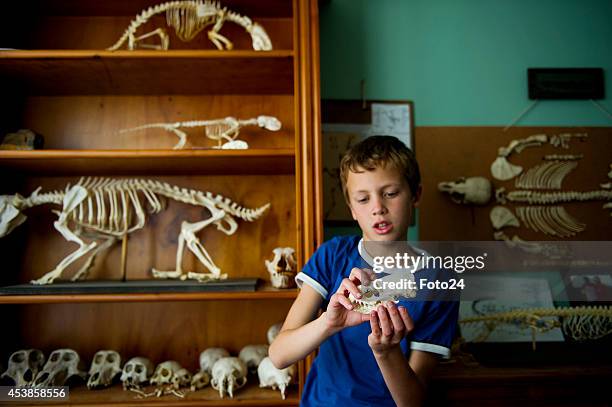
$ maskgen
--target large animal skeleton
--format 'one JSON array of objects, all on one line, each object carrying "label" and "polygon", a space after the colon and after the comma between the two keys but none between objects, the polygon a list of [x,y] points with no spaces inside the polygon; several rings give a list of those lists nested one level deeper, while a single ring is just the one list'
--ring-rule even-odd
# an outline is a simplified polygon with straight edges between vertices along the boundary
[{"label": "large animal skeleton", "polygon": [[[600,188],[584,191],[561,191],[562,182],[569,173],[576,168],[583,156],[573,154],[544,156],[545,163],[533,167],[524,172],[522,167],[509,163],[505,158],[514,153],[520,153],[524,148],[540,146],[546,142],[556,147],[569,148],[569,140],[576,139],[583,141],[587,138],[587,134],[562,133],[557,135],[536,134],[523,139],[513,140],[508,146],[499,148],[498,156],[491,166],[491,171],[495,179],[507,181],[516,177],[515,184],[517,190],[507,191],[503,186],[495,190],[488,179],[481,177],[461,178],[454,182],[440,182],[437,189],[448,194],[455,203],[484,205],[488,203],[493,195],[498,204],[490,211],[490,219],[495,231],[494,236],[495,240],[504,240],[511,246],[535,253],[544,253],[550,248],[538,247],[524,241],[517,236],[509,237],[501,230],[507,227],[520,227],[522,223],[532,230],[556,237],[567,238],[585,230],[587,226],[570,215],[561,204],[568,202],[604,201],[603,209],[612,209],[612,182],[600,184]],[[502,205],[509,202],[527,204],[516,208],[517,218],[511,210]],[[612,180],[612,170],[608,175]]]},{"label": "large animal skeleton", "polygon": [[[66,240],[79,244],[79,248],[60,262],[54,269],[31,283],[38,284],[49,284],[61,276],[67,267],[81,257],[88,256],[86,262],[73,277],[73,281],[84,278],[93,264],[96,255],[127,235],[144,227],[147,219],[145,208],[147,203],[151,214],[160,213],[165,207],[165,198],[208,209],[211,217],[195,223],[182,222],[176,259],[176,270],[170,271],[151,270],[155,278],[189,278],[201,281],[227,278],[216,265],[196,235],[200,231],[212,223],[227,236],[234,234],[238,226],[234,217],[250,222],[258,219],[270,207],[269,203],[255,209],[244,208],[224,197],[207,192],[175,186],[163,182],[147,179],[81,178],[76,185],[67,185],[64,191],[59,190],[40,194],[40,186],[27,199],[18,194],[0,196],[0,237],[5,236],[27,219],[21,212],[36,205],[49,204],[61,205],[61,211],[54,211],[59,217],[53,224]],[[185,273],[180,266],[185,245],[211,273]],[[93,239],[90,243],[83,242],[83,236]]]},{"label": "large animal skeleton", "polygon": [[259,117],[243,120],[232,117],[226,117],[222,119],[202,120],[168,123],[154,123],[126,129],[119,130],[119,133],[123,133],[143,130],[153,128],[160,128],[173,133],[179,137],[179,141],[172,149],[183,149],[186,143],[187,135],[184,131],[179,130],[180,127],[185,128],[204,127],[206,137],[218,141],[218,145],[212,148],[223,149],[248,149],[248,143],[236,139],[241,129],[246,126],[257,126],[270,131],[278,131],[281,127],[281,123],[276,117],[260,115]]},{"label": "large animal skeleton", "polygon": [[[128,50],[132,50],[136,47],[167,50],[169,46],[169,37],[165,29],[159,28],[137,37],[135,34],[139,27],[145,24],[155,15],[165,13],[167,24],[175,29],[175,33],[180,40],[187,42],[191,40],[206,27],[213,26],[206,35],[220,51],[224,49],[232,50],[233,46],[232,42],[219,33],[225,21],[233,22],[243,27],[251,35],[253,49],[257,51],[272,49],[272,45],[269,37],[263,27],[253,22],[249,17],[243,16],[220,5],[219,1],[199,0],[197,1],[173,1],[160,4],[146,9],[136,16],[119,40],[106,50],[116,51],[127,43]],[[140,41],[158,35],[161,45],[142,44]]]},{"label": "large animal skeleton", "polygon": [[579,341],[596,340],[612,333],[612,307],[606,306],[583,306],[579,307],[519,309],[506,312],[502,312],[471,317],[458,321],[462,324],[482,324],[483,331],[477,341],[484,341],[498,325],[510,324],[524,328],[531,328],[535,347],[535,333],[540,332],[545,332],[554,328],[561,327],[565,335]]}]

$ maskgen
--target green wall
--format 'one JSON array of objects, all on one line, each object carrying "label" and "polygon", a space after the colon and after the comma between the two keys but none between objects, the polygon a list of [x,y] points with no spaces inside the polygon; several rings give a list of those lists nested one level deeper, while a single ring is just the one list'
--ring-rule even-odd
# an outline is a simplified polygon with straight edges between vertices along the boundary
[{"label": "green wall", "polygon": [[[366,79],[366,97],[373,99],[412,99],[415,103],[416,126],[464,125],[483,125],[506,126],[528,106],[526,79],[526,67],[602,67],[607,75],[606,100],[599,101],[611,112],[612,78],[612,0],[331,0],[320,7],[320,21],[322,97],[327,98],[360,98],[360,79]],[[543,101],[520,121],[518,125],[583,125],[612,126],[612,118],[606,116],[589,101]]]}]

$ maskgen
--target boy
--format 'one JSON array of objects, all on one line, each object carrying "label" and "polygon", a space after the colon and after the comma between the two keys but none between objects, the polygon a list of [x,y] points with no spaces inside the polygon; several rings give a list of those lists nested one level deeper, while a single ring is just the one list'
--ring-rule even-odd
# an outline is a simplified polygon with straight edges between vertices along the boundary
[{"label": "boy", "polygon": [[405,241],[410,223],[421,194],[420,173],[413,152],[397,139],[389,136],[372,136],[349,149],[341,163],[341,177],[344,195],[353,216],[361,228],[362,236],[334,238],[320,246],[296,278],[301,290],[290,310],[280,333],[270,347],[269,355],[278,369],[288,366],[303,358],[318,347],[320,351],[309,372],[303,391],[301,406],[404,406],[421,405],[424,399],[426,382],[434,370],[439,356],[448,357],[458,315],[458,303],[412,301],[386,302],[367,315],[356,312],[348,294],[361,299],[360,284],[367,285],[375,278],[372,272],[363,267],[363,259],[372,267],[373,260],[362,242],[378,242]]}]

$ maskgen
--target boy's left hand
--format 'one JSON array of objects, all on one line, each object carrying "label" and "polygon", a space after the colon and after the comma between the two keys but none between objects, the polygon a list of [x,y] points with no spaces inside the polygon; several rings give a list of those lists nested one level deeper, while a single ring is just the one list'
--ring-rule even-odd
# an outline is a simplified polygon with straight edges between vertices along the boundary
[{"label": "boy's left hand", "polygon": [[370,317],[371,333],[368,337],[368,343],[375,356],[383,356],[389,351],[398,346],[402,339],[412,331],[414,327],[413,321],[406,308],[402,306],[398,307],[391,301],[378,306],[375,311],[371,312]]}]

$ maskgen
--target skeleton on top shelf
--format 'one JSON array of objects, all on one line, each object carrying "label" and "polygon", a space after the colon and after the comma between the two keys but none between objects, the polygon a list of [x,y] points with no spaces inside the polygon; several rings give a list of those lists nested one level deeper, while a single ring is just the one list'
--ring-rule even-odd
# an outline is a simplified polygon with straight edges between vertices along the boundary
[{"label": "skeleton on top shelf", "polygon": [[[219,1],[201,0],[195,1],[175,1],[167,2],[150,7],[144,10],[133,20],[118,41],[106,50],[115,51],[127,44],[128,51],[137,47],[161,50],[167,50],[169,46],[169,36],[164,28],[158,28],[148,33],[136,37],[135,33],[139,27],[143,26],[155,15],[165,13],[167,24],[175,29],[176,37],[185,42],[190,41],[209,25],[213,27],[208,31],[207,36],[219,50],[227,49],[231,50],[233,46],[232,42],[219,33],[225,21],[232,22],[241,26],[251,35],[253,49],[257,51],[272,50],[272,44],[268,35],[262,26],[254,22],[249,18],[221,6]],[[144,44],[140,41],[157,35],[160,40],[160,45]]]},{"label": "skeleton on top shelf", "polygon": [[[575,139],[583,141],[587,138],[587,134],[576,134],[564,133],[550,137],[545,134],[532,135],[524,139],[514,140],[507,146],[499,149],[498,156],[491,166],[491,173],[497,180],[508,181],[514,178],[516,190],[507,191],[504,187],[494,189],[490,181],[483,177],[461,178],[454,182],[439,182],[438,189],[442,192],[448,193],[454,202],[464,204],[486,205],[494,195],[498,205],[490,211],[490,219],[495,231],[494,236],[495,240],[503,240],[512,246],[517,246],[524,250],[535,252],[543,249],[521,239],[516,235],[510,238],[501,230],[508,227],[520,227],[522,223],[532,230],[556,237],[567,238],[585,230],[586,225],[573,218],[561,204],[568,202],[604,201],[603,209],[612,209],[612,182],[602,183],[599,188],[586,191],[561,191],[563,179],[577,167],[584,155],[572,154],[560,154],[544,155],[543,163],[523,171],[523,167],[509,163],[506,158],[515,152],[520,153],[524,148],[540,146],[548,142],[555,147],[568,148],[570,140]],[[527,204],[516,208],[517,218],[511,210],[503,205],[508,203]],[[607,175],[612,180],[612,170]]]},{"label": "skeleton on top shelf", "polygon": [[160,128],[173,133],[179,137],[179,141],[172,149],[183,149],[186,143],[187,138],[187,134],[178,128],[185,128],[204,127],[206,137],[217,141],[217,146],[212,147],[215,149],[248,149],[248,145],[245,141],[237,139],[240,131],[243,127],[250,126],[256,126],[271,131],[278,131],[281,127],[281,123],[276,117],[261,115],[254,118],[243,120],[232,117],[226,117],[222,119],[204,120],[199,120],[170,123],[155,123],[142,125],[137,127],[119,130],[119,133],[124,133],[138,131],[153,128]]},{"label": "skeleton on top shelf", "polygon": [[[59,190],[40,194],[40,186],[27,199],[18,194],[0,196],[0,237],[5,236],[26,220],[23,210],[42,204],[61,205],[61,210],[53,210],[59,216],[53,225],[67,240],[78,244],[79,248],[59,263],[54,269],[31,283],[38,284],[49,284],[61,276],[67,267],[81,257],[88,256],[86,261],[71,280],[76,281],[86,276],[98,254],[129,234],[144,227],[147,220],[145,209],[147,202],[149,214],[156,214],[165,209],[165,198],[208,209],[211,217],[195,223],[183,221],[178,239],[178,248],[176,258],[176,271],[164,271],[152,270],[154,278],[187,278],[204,281],[228,278],[215,264],[195,234],[213,223],[218,230],[229,236],[235,233],[238,227],[235,218],[251,222],[259,219],[269,207],[269,203],[255,209],[244,208],[224,197],[207,192],[175,186],[155,180],[143,179],[81,178],[76,185],[67,185],[64,191]],[[185,246],[194,253],[200,262],[208,269],[209,273],[184,272],[181,267],[183,253]],[[83,236],[92,239],[90,243],[83,242]]]}]

